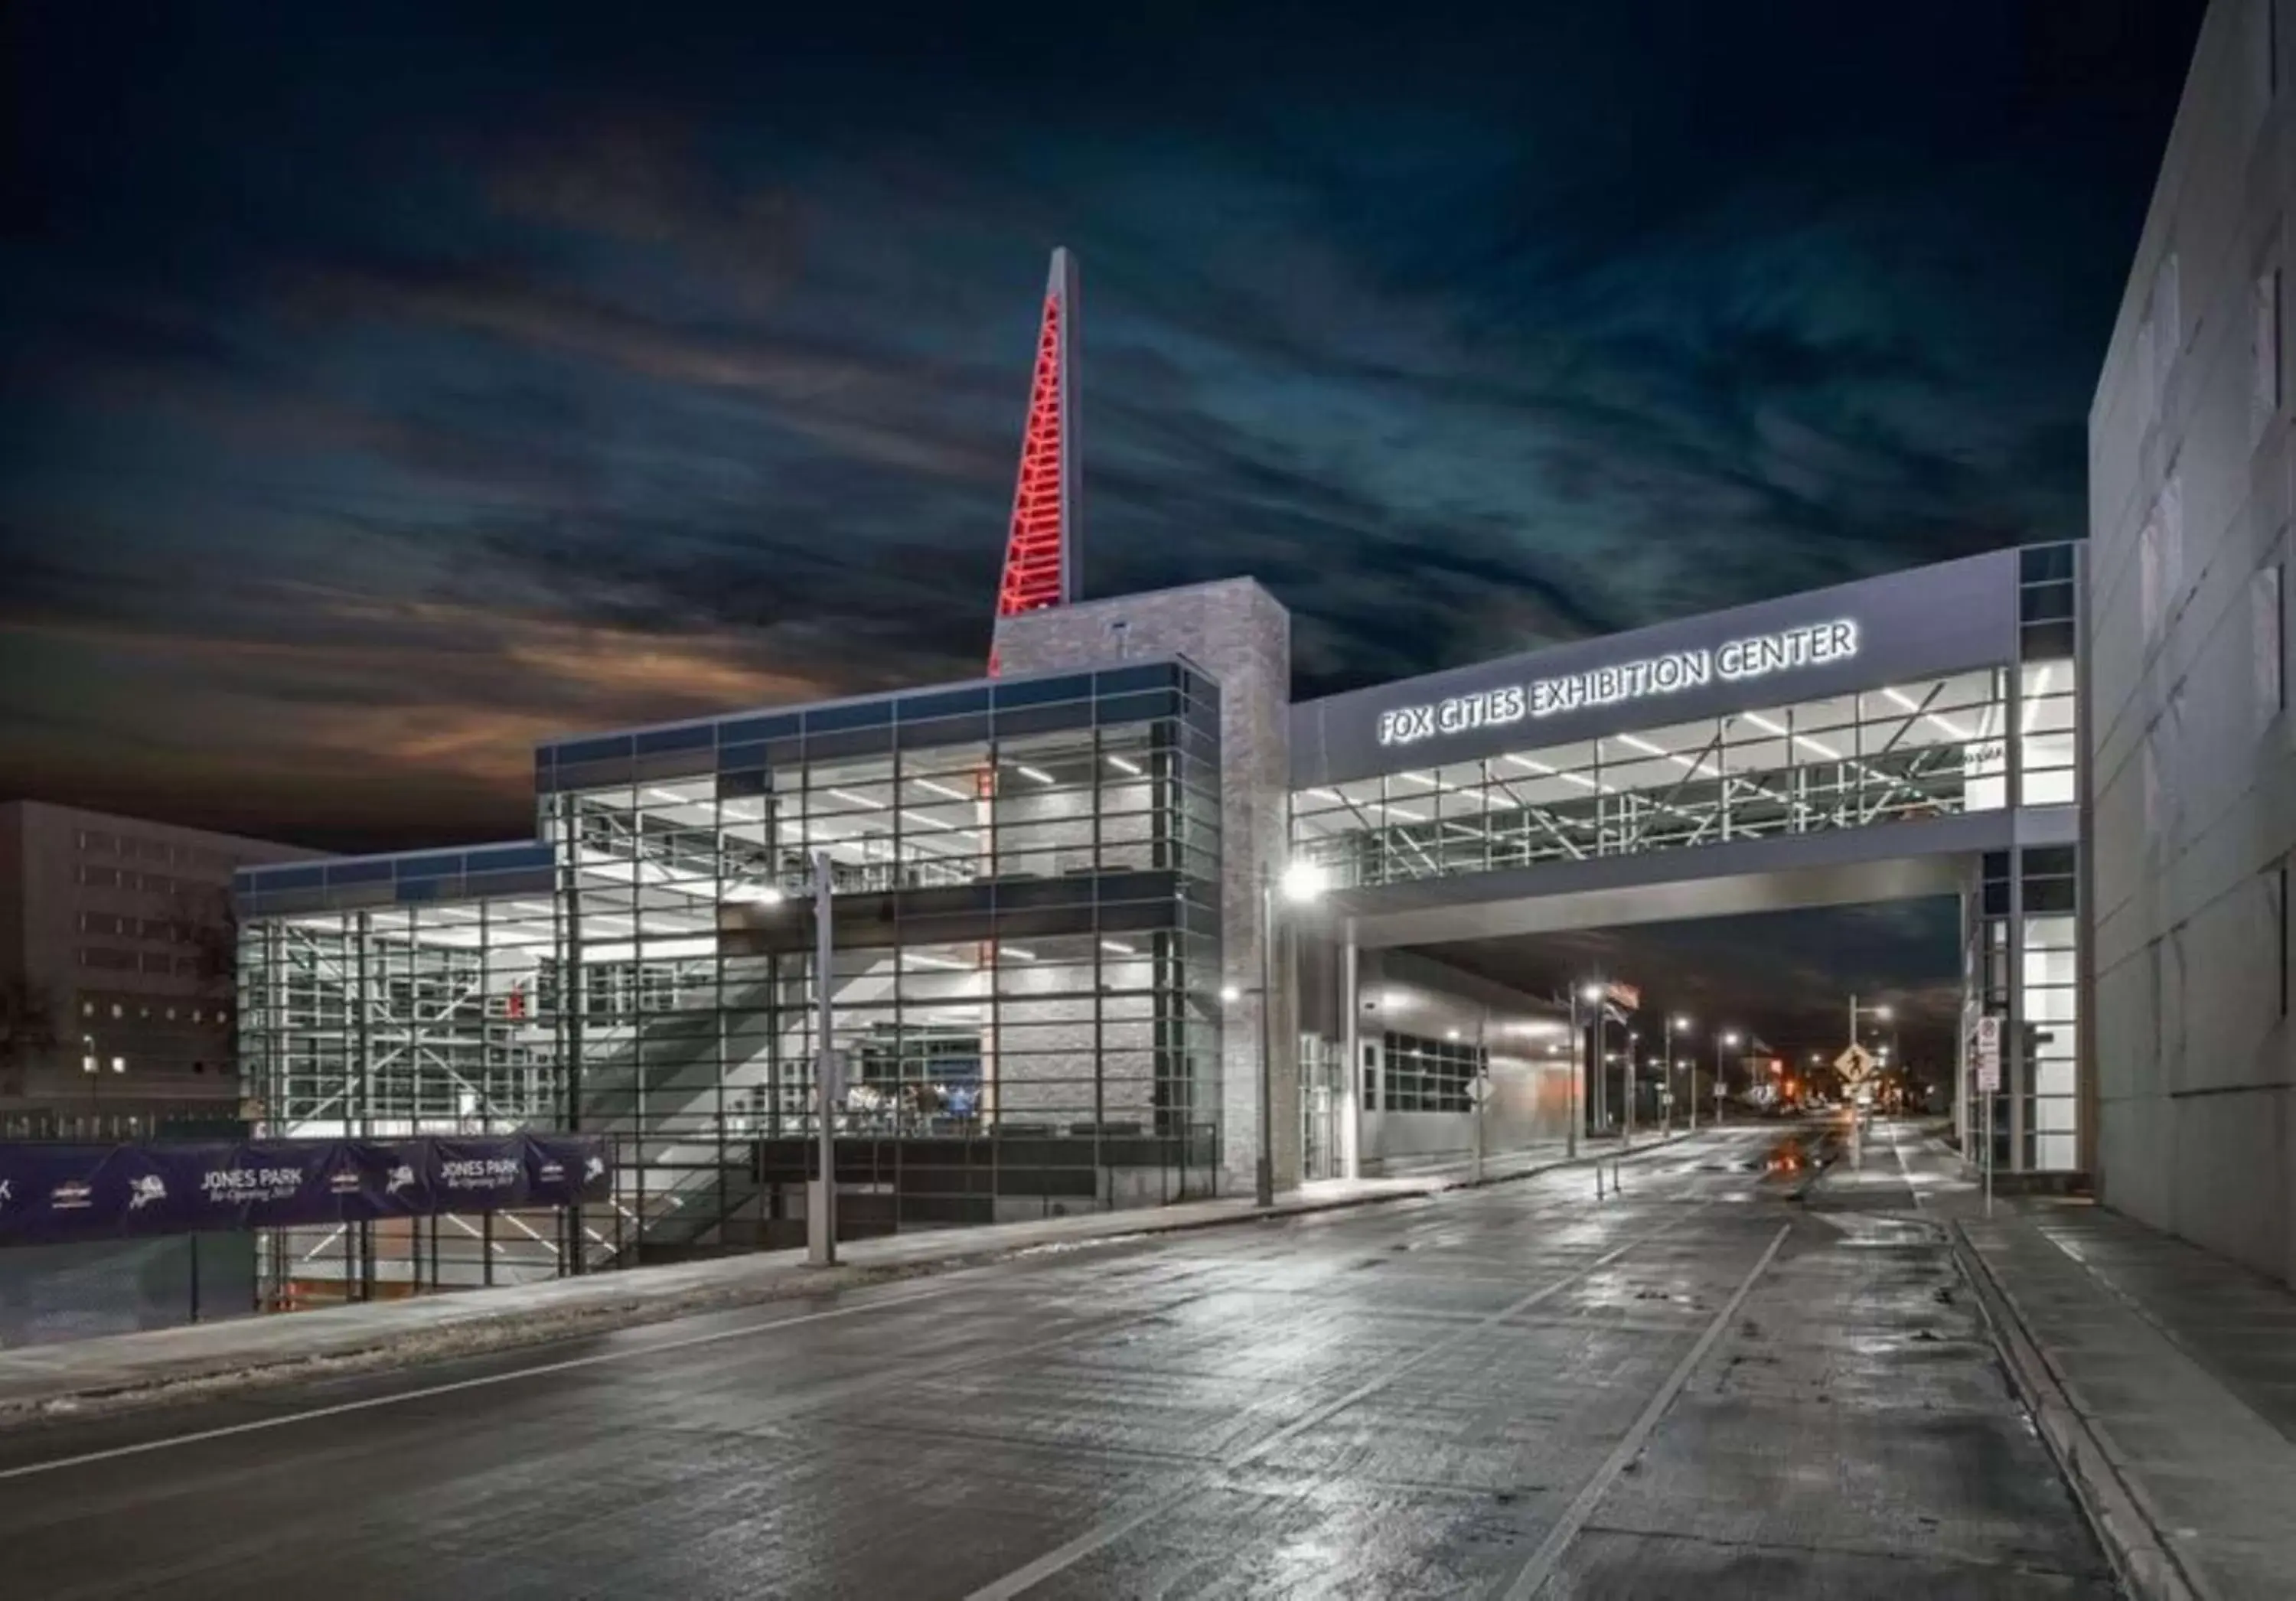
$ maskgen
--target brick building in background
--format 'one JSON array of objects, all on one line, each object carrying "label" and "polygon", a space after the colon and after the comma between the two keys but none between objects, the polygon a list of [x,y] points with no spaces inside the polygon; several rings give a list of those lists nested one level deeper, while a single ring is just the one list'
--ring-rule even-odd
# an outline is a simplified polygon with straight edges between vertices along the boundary
[{"label": "brick building in background", "polygon": [[289,846],[34,801],[0,802],[0,1137],[146,1137],[162,1128],[238,1119],[242,1102],[234,1048],[234,927],[229,883],[235,866],[300,858],[311,853]]}]

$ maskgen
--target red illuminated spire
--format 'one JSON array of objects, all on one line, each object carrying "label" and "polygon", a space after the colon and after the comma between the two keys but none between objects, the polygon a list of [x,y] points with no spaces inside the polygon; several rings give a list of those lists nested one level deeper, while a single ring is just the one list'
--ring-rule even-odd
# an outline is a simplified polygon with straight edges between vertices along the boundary
[{"label": "red illuminated spire", "polygon": [[[1041,319],[1018,478],[996,610],[999,619],[1071,602],[1077,592],[1078,543],[1074,456],[1076,446],[1070,353],[1077,308],[1077,268],[1068,250],[1054,250]],[[998,666],[993,646],[988,669],[993,677]]]}]

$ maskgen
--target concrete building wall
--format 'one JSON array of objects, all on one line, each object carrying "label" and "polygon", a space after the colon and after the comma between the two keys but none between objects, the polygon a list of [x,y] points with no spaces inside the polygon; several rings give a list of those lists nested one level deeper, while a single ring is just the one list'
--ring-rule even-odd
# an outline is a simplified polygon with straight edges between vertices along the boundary
[{"label": "concrete building wall", "polygon": [[[1249,1192],[1258,1159],[1262,883],[1283,862],[1286,850],[1291,653],[1289,613],[1251,579],[1235,579],[1059,607],[998,620],[996,648],[1005,672],[1019,673],[1109,665],[1131,657],[1176,653],[1187,657],[1221,686],[1222,981],[1242,994],[1223,1014],[1221,1107],[1223,1186]],[[1272,1022],[1271,1091],[1273,1166],[1278,1189],[1297,1187],[1301,1162],[1295,1021],[1280,1004]]]},{"label": "concrete building wall", "polygon": [[228,888],[234,866],[311,856],[293,847],[38,802],[0,804],[0,908],[9,932],[0,938],[0,981],[41,998],[49,1007],[56,1044],[9,1064],[0,1083],[0,1117],[137,1115],[211,1107],[227,1115],[241,1096],[233,1059]]},{"label": "concrete building wall", "polygon": [[[1486,1049],[1494,1094],[1480,1113],[1482,1148],[1490,1156],[1562,1141],[1568,1137],[1570,1093],[1567,1013],[1501,985],[1405,950],[1365,950],[1357,956],[1356,1094],[1363,1095],[1367,1075],[1376,1080],[1386,1072],[1386,1033],[1481,1042]],[[1390,1110],[1382,1084],[1362,1116],[1361,1171],[1373,1176],[1406,1173],[1415,1167],[1466,1158],[1475,1147],[1477,1117],[1471,1112]]]},{"label": "concrete building wall", "polygon": [[2289,0],[2217,0],[2205,22],[2090,415],[2092,759],[2098,1189],[2106,1203],[2296,1284],[2296,1040],[2289,1018],[2288,865],[2296,842],[2296,743],[2287,707],[2291,447],[2289,291],[2291,197],[2296,194],[2296,119],[2288,93],[2296,8]]}]

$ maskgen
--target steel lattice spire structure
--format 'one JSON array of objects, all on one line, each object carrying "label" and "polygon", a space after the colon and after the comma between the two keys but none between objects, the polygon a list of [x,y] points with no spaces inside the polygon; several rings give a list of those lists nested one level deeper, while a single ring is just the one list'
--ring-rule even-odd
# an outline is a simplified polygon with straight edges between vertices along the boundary
[{"label": "steel lattice spire structure", "polygon": [[[996,614],[999,619],[1072,602],[1078,592],[1078,536],[1072,351],[1078,305],[1078,272],[1074,258],[1065,247],[1054,250],[1040,322],[1018,475]],[[988,672],[995,676],[998,662],[992,645]]]}]

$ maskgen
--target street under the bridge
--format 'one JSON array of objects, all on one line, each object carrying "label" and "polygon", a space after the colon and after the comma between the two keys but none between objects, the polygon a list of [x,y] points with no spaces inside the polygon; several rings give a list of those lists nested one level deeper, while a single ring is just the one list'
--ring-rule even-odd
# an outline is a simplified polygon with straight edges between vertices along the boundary
[{"label": "street under the bridge", "polygon": [[12,1596],[226,1597],[284,1586],[343,1597],[1636,1596],[2106,1597],[2116,1589],[2071,1497],[2013,1399],[1941,1227],[1915,1193],[1949,1164],[1907,1128],[1881,1127],[1860,1163],[1797,1200],[1824,1130],[1769,1125],[1710,1131],[1625,1162],[1620,1189],[1597,1199],[1592,1169],[1312,1219],[1028,1255],[983,1268],[420,1368],[258,1392],[0,1435],[0,1543]]}]

